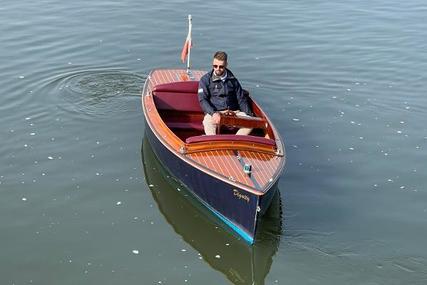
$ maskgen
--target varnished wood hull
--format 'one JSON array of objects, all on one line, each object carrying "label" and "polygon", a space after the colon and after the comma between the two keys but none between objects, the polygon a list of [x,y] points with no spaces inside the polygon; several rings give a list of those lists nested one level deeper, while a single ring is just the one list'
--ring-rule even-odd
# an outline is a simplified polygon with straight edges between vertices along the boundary
[{"label": "varnished wood hull", "polygon": [[[276,142],[280,143],[280,149],[283,155],[277,155],[264,146],[251,148],[252,144],[241,142],[230,142],[237,150],[230,148],[230,143],[222,142],[211,143],[213,148],[206,148],[206,143],[185,144],[169,129],[160,117],[150,96],[151,90],[158,84],[172,82],[180,79],[173,71],[166,71],[173,76],[169,77],[164,75],[156,77],[150,77],[144,88],[142,101],[145,118],[146,136],[156,155],[165,167],[208,209],[228,226],[249,243],[253,243],[256,230],[258,217],[266,211],[277,189],[277,183],[284,165],[284,148],[276,131]],[[253,172],[250,176],[243,173],[241,161],[250,162],[253,167]]]}]

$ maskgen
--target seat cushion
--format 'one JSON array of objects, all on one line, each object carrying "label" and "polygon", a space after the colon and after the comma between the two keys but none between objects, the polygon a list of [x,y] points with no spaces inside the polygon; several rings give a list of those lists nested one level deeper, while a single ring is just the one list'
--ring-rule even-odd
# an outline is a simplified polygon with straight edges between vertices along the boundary
[{"label": "seat cushion", "polygon": [[171,110],[189,112],[202,112],[198,98],[197,92],[198,88],[198,81],[182,81],[176,82],[156,85],[153,90],[153,95],[154,99],[157,109],[162,110]]}]

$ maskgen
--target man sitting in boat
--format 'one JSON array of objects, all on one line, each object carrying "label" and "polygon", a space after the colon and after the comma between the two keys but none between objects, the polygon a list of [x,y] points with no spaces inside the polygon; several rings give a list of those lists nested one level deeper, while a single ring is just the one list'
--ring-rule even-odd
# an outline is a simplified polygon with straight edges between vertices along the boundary
[{"label": "man sitting in boat", "polygon": [[[251,116],[252,114],[247,95],[243,91],[242,87],[237,79],[227,67],[227,54],[222,51],[218,51],[214,54],[213,59],[212,70],[204,75],[199,81],[198,95],[199,101],[205,114],[203,122],[204,130],[206,135],[215,135],[220,122],[221,117],[220,113],[225,113],[230,111],[234,112],[236,116]],[[246,128],[242,127],[237,131],[236,135],[247,135],[253,130],[250,128]]]}]

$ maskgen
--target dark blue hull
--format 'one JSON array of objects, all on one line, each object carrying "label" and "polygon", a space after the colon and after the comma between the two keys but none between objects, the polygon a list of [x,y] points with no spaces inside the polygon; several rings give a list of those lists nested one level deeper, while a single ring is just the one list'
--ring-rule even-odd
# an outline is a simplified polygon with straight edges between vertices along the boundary
[{"label": "dark blue hull", "polygon": [[165,167],[204,205],[214,214],[244,239],[251,244],[253,243],[255,234],[258,216],[262,214],[268,207],[277,188],[274,184],[271,189],[263,195],[259,196],[245,190],[238,188],[210,175],[186,162],[180,155],[173,152],[163,145],[146,123],[146,135],[156,155]]}]

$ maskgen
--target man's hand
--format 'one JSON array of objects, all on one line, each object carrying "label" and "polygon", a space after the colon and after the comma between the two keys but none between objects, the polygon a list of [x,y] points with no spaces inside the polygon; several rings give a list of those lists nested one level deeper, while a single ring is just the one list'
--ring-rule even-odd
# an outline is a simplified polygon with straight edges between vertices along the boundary
[{"label": "man's hand", "polygon": [[213,122],[216,124],[219,124],[220,122],[221,117],[220,113],[216,112],[212,115]]}]

